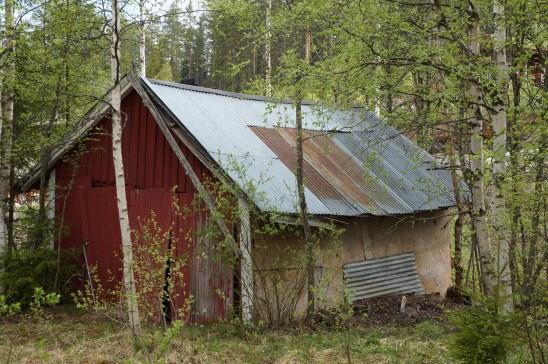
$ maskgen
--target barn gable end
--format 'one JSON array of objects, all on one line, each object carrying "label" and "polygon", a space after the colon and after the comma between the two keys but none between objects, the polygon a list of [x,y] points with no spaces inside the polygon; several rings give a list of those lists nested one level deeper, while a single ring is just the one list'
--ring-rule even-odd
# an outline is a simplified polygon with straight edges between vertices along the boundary
[{"label": "barn gable end", "polygon": [[[224,318],[229,312],[232,294],[232,271],[222,263],[212,259],[198,262],[194,253],[198,239],[197,232],[207,219],[207,213],[195,206],[196,191],[151,114],[135,91],[130,91],[122,100],[123,128],[122,147],[131,229],[137,232],[153,210],[158,225],[165,231],[172,229],[170,244],[174,245],[178,257],[188,257],[188,262],[175,304],[175,310],[183,307],[190,296],[202,298],[194,301],[195,312],[191,312],[190,318],[195,321],[210,321]],[[109,117],[104,117],[68,156],[54,165],[56,184],[55,213],[57,222],[66,228],[60,243],[62,248],[72,248],[81,253],[85,243],[89,266],[97,266],[97,276],[105,287],[112,289],[121,279],[121,244],[114,181],[114,171],[112,159],[111,124]],[[182,144],[178,143],[197,176],[205,180],[212,178],[211,172]],[[172,205],[176,200],[180,205],[192,208],[190,216],[177,213]],[[211,297],[211,292],[222,292]]]}]

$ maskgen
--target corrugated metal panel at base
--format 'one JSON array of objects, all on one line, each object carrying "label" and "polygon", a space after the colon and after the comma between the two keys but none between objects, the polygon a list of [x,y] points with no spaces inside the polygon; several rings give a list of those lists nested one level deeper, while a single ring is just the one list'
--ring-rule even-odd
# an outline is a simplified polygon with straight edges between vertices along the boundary
[{"label": "corrugated metal panel at base", "polygon": [[346,289],[350,292],[350,301],[353,302],[357,300],[391,294],[400,294],[413,293],[424,294],[424,289],[417,273],[415,257],[415,253],[405,253],[380,258],[344,264],[343,269]]}]

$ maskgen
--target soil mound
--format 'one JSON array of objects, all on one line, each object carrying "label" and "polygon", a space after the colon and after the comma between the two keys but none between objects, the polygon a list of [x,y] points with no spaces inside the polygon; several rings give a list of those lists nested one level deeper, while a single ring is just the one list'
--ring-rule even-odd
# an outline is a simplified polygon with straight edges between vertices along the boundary
[{"label": "soil mound", "polygon": [[[354,315],[356,320],[372,325],[401,324],[414,324],[426,320],[436,320],[441,321],[445,319],[444,310],[441,299],[439,295],[387,295],[388,296],[377,297],[355,301],[353,304],[354,308]],[[402,310],[402,298],[405,302]]]}]

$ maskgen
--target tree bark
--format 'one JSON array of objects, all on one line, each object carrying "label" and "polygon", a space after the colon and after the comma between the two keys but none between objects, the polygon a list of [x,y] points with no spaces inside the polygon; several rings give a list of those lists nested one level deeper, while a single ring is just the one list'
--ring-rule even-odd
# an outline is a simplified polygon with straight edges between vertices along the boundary
[{"label": "tree bark", "polygon": [[124,287],[127,303],[127,307],[129,324],[134,334],[140,332],[141,327],[139,311],[137,301],[133,264],[132,243],[126,194],[124,169],[122,155],[121,98],[120,69],[120,10],[118,0],[112,0],[112,32],[111,55],[111,78],[113,85],[111,97],[112,115],[112,148],[115,178],[116,194],[122,244],[123,260],[123,275]]},{"label": "tree bark", "polygon": [[14,232],[14,224],[15,202],[16,191],[15,182],[15,168],[14,163],[12,158],[10,170],[9,184],[11,189],[9,194],[8,203],[8,213],[6,227],[7,225],[7,250],[9,254],[16,249],[15,243]]},{"label": "tree bark", "polygon": [[272,87],[271,80],[272,74],[271,51],[271,30],[272,26],[271,22],[272,4],[272,0],[267,0],[266,15],[265,51],[266,70],[265,73],[266,95],[268,97],[272,97]]},{"label": "tree bark", "polygon": [[[485,294],[490,295],[493,289],[495,276],[494,271],[492,250],[489,236],[484,191],[483,160],[483,136],[482,132],[483,124],[483,117],[481,113],[481,106],[482,98],[481,89],[477,82],[471,81],[469,88],[469,117],[471,129],[471,159],[470,163],[471,181],[472,215],[472,224],[477,241],[479,250],[479,255],[481,266],[481,282]],[[469,48],[474,58],[480,58],[480,33],[479,12],[475,5],[471,3],[470,7],[471,19],[470,44]],[[471,60],[475,63],[475,59]]]},{"label": "tree bark", "polygon": [[139,75],[142,77],[146,77],[146,44],[145,23],[146,25],[145,18],[145,0],[139,0],[139,17],[140,15],[139,22]]},{"label": "tree bark", "polygon": [[454,196],[457,209],[457,218],[454,227],[454,258],[455,280],[455,285],[461,292],[463,288],[464,274],[462,258],[462,233],[465,213],[460,191],[459,180],[457,173],[457,159],[455,156],[455,144],[454,137],[450,136],[450,142],[447,149],[450,162],[452,186],[454,191]]},{"label": "tree bark", "polygon": [[504,6],[498,1],[493,2],[493,12],[495,19],[495,43],[494,47],[496,66],[496,74],[497,90],[493,106],[494,112],[492,116],[494,136],[493,147],[493,177],[494,191],[492,204],[493,208],[494,237],[496,241],[497,267],[496,274],[498,278],[498,292],[503,302],[504,310],[512,310],[510,276],[508,239],[504,223],[506,212],[505,199],[503,195],[503,186],[506,173],[506,152],[507,148],[506,137],[507,122],[506,101],[508,89],[508,70],[506,54],[506,28],[504,22]]},{"label": "tree bark", "polygon": [[238,201],[240,214],[240,266],[241,298],[242,320],[245,323],[250,323],[253,317],[254,297],[253,269],[252,254],[252,240],[250,220],[250,213],[247,201],[242,197],[238,197]]},{"label": "tree bark", "polygon": [[[2,256],[7,247],[7,234],[8,230],[5,211],[9,201],[10,181],[10,172],[12,161],[12,144],[13,138],[12,134],[14,117],[14,92],[15,70],[13,56],[14,51],[13,47],[15,34],[14,29],[14,0],[6,0],[4,13],[5,35],[4,43],[5,53],[5,65],[2,70],[3,75],[2,84],[2,91],[0,103],[0,210],[0,254]],[[3,292],[3,287],[0,287],[0,292]]]},{"label": "tree bark", "polygon": [[[296,174],[298,198],[300,219],[303,231],[306,253],[307,296],[307,320],[311,320],[315,309],[315,294],[316,286],[314,270],[316,259],[314,252],[314,246],[308,217],[307,202],[306,204],[303,170],[304,157],[303,148],[302,104],[302,87],[299,83],[297,87],[296,102],[295,106],[296,114],[296,155],[297,159]],[[305,32],[305,63],[308,64],[310,59],[311,34],[308,28]]]},{"label": "tree bark", "polygon": [[519,222],[521,215],[521,208],[517,202],[515,197],[518,193],[518,186],[516,178],[520,172],[518,163],[519,145],[516,134],[517,130],[518,112],[521,99],[521,83],[518,74],[515,70],[510,77],[512,85],[513,101],[513,114],[507,121],[507,142],[510,155],[510,176],[512,183],[511,213],[509,251],[509,263],[512,293],[518,293],[518,275],[516,258],[517,244],[520,229]]}]

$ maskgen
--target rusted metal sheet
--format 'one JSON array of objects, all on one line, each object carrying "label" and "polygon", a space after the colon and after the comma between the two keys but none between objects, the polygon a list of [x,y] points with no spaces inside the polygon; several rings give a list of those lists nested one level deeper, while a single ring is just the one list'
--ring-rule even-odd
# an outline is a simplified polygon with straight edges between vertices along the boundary
[{"label": "rusted metal sheet", "polygon": [[[347,176],[342,176],[345,182],[336,183],[338,181],[331,179],[340,171],[330,163],[321,164],[329,159],[326,157],[322,156],[322,151],[318,151],[319,148],[314,148],[316,144],[306,142],[304,150],[303,175],[306,187],[320,199],[330,210],[339,212],[342,214],[347,211],[351,211],[355,214],[359,214],[360,210],[354,205],[367,197],[362,194],[355,194],[356,199],[349,198],[347,193],[345,197],[345,190],[341,185],[346,182],[349,185],[354,186],[348,180]],[[288,168],[293,171],[296,170],[296,164],[295,139],[293,131],[286,128],[275,129],[260,127],[250,127],[259,137],[277,156],[283,163]],[[311,137],[311,131],[304,134],[305,139]],[[361,201],[365,205],[367,201]]]},{"label": "rusted metal sheet", "polygon": [[[359,108],[347,110],[335,110],[305,102],[302,108],[305,133],[304,153],[305,195],[310,213],[317,215],[337,215],[344,216],[405,214],[454,206],[454,197],[449,170],[442,170],[432,157],[396,130],[383,123],[371,113]],[[142,79],[148,93],[224,170],[245,193],[250,185],[254,185],[250,196],[260,210],[297,214],[295,169],[294,132],[295,109],[291,102],[269,100],[262,97],[230,93],[193,86]]]},{"label": "rusted metal sheet", "polygon": [[193,297],[191,318],[192,322],[211,322],[228,316],[232,301],[232,282],[233,276],[232,269],[226,257],[226,252],[223,254],[218,242],[223,240],[213,237],[211,231],[211,222],[206,212],[195,212],[194,217],[194,244],[192,260],[192,295]]},{"label": "rusted metal sheet", "polygon": [[404,253],[395,255],[344,264],[343,269],[345,282],[345,286],[349,293],[351,302],[361,299],[363,299],[391,294],[407,294],[411,293],[420,294],[424,294],[424,289],[418,275],[414,253]]}]

